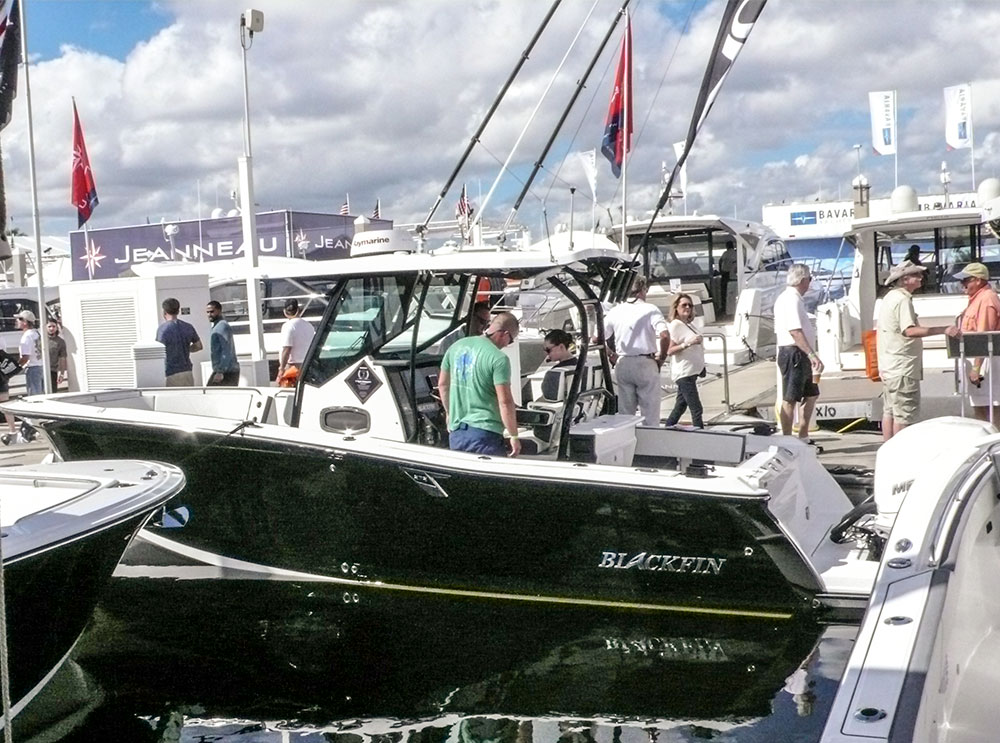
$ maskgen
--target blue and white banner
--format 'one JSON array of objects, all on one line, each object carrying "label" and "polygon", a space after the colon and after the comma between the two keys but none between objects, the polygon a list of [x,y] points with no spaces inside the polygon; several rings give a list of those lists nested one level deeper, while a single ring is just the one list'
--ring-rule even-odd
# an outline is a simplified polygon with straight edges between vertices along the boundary
[{"label": "blue and white banner", "polygon": [[944,88],[945,112],[945,140],[949,150],[968,148],[972,147],[973,137],[971,84],[967,83]]},{"label": "blue and white banner", "polygon": [[897,153],[896,108],[896,90],[886,91],[869,92],[869,97],[871,116],[872,144],[875,154],[882,155],[892,155]]}]

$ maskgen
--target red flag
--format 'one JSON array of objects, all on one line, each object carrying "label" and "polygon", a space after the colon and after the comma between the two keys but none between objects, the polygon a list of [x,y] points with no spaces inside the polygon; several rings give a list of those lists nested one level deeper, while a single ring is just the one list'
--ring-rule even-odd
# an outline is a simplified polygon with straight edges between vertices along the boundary
[{"label": "red flag", "polygon": [[73,145],[72,179],[71,184],[71,203],[78,209],[78,227],[82,227],[90,217],[93,210],[99,203],[95,183],[91,169],[80,122],[74,100],[73,104],[74,120]]},{"label": "red flag", "polygon": [[627,15],[625,31],[622,42],[621,53],[615,76],[615,82],[605,123],[605,130],[601,150],[611,163],[613,173],[615,177],[620,177],[622,164],[626,155],[631,150],[632,120],[632,51],[630,19]]}]

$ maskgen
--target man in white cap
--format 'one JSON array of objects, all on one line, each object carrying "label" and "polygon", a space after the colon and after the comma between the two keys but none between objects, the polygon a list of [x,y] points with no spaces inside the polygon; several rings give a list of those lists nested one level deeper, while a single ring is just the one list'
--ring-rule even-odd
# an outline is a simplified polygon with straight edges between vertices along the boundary
[{"label": "man in white cap", "polygon": [[[960,324],[962,332],[987,332],[1000,330],[1000,300],[989,282],[989,271],[986,265],[973,261],[953,277],[960,281],[966,294],[969,298],[969,304],[962,314]],[[972,365],[965,370],[970,384],[966,385],[974,416],[985,421],[990,419],[990,405],[991,395],[994,405],[1000,405],[1000,370],[994,370],[991,374],[990,363],[991,359],[987,357],[980,357],[969,360]],[[988,384],[983,385],[984,379]]]},{"label": "man in white cap", "polygon": [[23,310],[15,315],[19,329],[23,331],[19,343],[19,365],[24,368],[26,377],[26,394],[29,396],[33,395],[44,394],[44,372],[41,343],[41,335],[35,327],[36,319],[34,313],[29,310]]},{"label": "man in white cap", "polygon": [[883,440],[887,441],[906,426],[918,421],[920,402],[920,381],[923,377],[922,354],[922,338],[931,335],[946,334],[953,337],[961,333],[957,326],[919,326],[911,296],[922,284],[926,267],[905,259],[892,269],[885,283],[892,288],[882,299],[878,317],[877,338],[877,349],[879,372],[883,385]]}]

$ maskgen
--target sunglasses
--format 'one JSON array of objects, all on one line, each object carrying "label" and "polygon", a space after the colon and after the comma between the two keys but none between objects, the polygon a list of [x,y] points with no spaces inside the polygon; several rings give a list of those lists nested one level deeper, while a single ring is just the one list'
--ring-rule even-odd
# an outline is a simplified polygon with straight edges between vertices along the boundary
[{"label": "sunglasses", "polygon": [[681,303],[677,306],[680,308],[691,308],[693,305],[690,303]]}]

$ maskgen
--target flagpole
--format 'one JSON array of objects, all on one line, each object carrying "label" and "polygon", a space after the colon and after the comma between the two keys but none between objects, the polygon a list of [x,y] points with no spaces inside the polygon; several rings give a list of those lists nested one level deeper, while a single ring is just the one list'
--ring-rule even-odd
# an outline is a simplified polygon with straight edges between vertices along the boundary
[{"label": "flagpole", "polygon": [[970,158],[972,182],[972,191],[976,192],[975,162],[974,161],[974,113],[972,91],[971,81],[969,84],[969,115],[968,120],[969,124],[970,146]]},{"label": "flagpole", "polygon": [[[44,296],[44,283],[42,267],[42,251],[40,233],[40,219],[39,215],[33,134],[33,122],[30,90],[27,39],[25,21],[24,0],[18,3],[25,96],[29,175],[32,209],[32,221],[35,243],[35,256],[38,306],[39,310],[37,321],[43,325],[47,322],[47,308]],[[50,371],[51,367],[48,343],[43,341],[40,345],[43,364],[44,392],[49,395],[52,391]],[[6,224],[1,227],[6,232]],[[3,651],[6,655],[5,643]]]},{"label": "flagpole", "polygon": [[900,148],[899,143],[898,115],[897,110],[898,103],[897,98],[897,91],[893,89],[893,133],[895,138],[894,157],[894,187],[898,187],[898,153]]},{"label": "flagpole", "polygon": [[631,100],[631,47],[630,16],[626,10],[625,40],[622,45],[628,45],[625,67],[623,74],[622,94],[623,98],[623,119],[621,126],[623,147],[621,172],[622,176],[622,211],[621,244],[623,252],[628,250],[626,239],[627,207],[627,167],[631,133],[630,128]]}]

